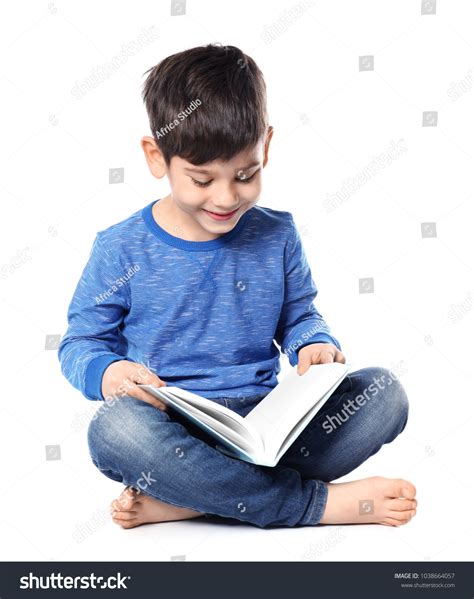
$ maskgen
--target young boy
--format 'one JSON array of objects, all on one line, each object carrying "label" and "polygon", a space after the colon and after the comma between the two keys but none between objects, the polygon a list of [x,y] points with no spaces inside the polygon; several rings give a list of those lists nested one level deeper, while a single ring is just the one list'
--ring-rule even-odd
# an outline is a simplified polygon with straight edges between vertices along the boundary
[{"label": "young boy", "polygon": [[65,377],[90,400],[104,400],[89,425],[88,440],[93,463],[106,476],[127,485],[119,498],[111,503],[113,521],[126,529],[145,523],[214,516],[237,519],[261,527],[315,525],[319,523],[377,523],[396,526],[406,523],[416,512],[415,487],[407,480],[378,477],[336,484],[330,482],[350,472],[403,431],[408,417],[408,400],[402,385],[383,367],[370,367],[348,373],[326,404],[274,468],[253,465],[219,453],[212,438],[138,387],[139,383],[177,386],[216,401],[244,416],[277,385],[280,368],[280,347],[302,376],[313,364],[345,361],[341,346],[312,302],[318,293],[291,213],[257,206],[273,129],[267,122],[265,82],[255,62],[238,48],[211,44],[171,55],[151,69],[142,91],[153,135],[140,140],[151,174],[158,179],[167,175],[172,192],[98,234],[68,310],[69,327],[59,347],[60,366]]}]

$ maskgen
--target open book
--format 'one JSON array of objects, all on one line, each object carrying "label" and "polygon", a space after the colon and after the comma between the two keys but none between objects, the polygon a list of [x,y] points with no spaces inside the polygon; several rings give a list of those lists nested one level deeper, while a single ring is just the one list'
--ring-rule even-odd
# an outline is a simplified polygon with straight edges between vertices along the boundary
[{"label": "open book", "polygon": [[295,368],[244,417],[229,409],[213,401],[177,387],[169,386],[156,387],[151,385],[139,384],[139,386],[207,432],[219,442],[215,447],[226,455],[255,464],[272,467],[276,465],[282,456],[325,403],[350,370],[350,364],[333,363],[313,365],[302,376],[298,375]]}]

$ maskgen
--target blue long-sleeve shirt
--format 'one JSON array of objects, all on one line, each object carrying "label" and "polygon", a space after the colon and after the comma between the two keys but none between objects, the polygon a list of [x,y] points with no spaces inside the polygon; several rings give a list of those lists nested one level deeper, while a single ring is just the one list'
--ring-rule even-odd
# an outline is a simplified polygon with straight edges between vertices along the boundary
[{"label": "blue long-sleeve shirt", "polygon": [[170,386],[177,386],[211,399],[219,397],[235,398],[267,393],[278,384],[277,375],[281,371],[279,345],[293,367],[298,363],[297,351],[308,343],[329,342],[342,349],[313,303],[317,290],[291,213],[255,206],[246,212],[231,231],[211,241],[189,241],[173,236],[158,225],[152,214],[153,202],[124,220],[96,234],[89,258],[78,283],[68,310],[68,329],[57,350],[62,373],[86,398],[103,400],[101,385],[103,373],[112,362],[125,359],[145,365]]}]

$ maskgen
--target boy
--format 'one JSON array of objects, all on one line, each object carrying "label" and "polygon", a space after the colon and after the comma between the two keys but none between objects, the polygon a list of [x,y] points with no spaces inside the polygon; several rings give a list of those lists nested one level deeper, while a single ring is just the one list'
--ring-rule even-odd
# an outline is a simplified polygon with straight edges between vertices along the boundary
[{"label": "boy", "polygon": [[[142,91],[153,135],[140,140],[151,174],[157,178],[168,177],[172,192],[98,234],[68,310],[69,328],[58,349],[62,372],[89,400],[106,400],[93,417],[87,434],[92,461],[103,474],[127,486],[118,499],[111,503],[113,521],[124,528],[155,522],[213,516],[237,519],[261,527],[314,525],[320,523],[378,523],[395,526],[406,523],[416,512],[415,488],[408,480],[377,477],[340,484],[330,483],[354,469],[403,431],[409,414],[405,389],[382,367],[369,367],[348,374],[326,404],[274,468],[256,466],[219,453],[212,439],[136,385],[140,383],[177,386],[216,401],[245,416],[278,382],[280,347],[302,376],[314,364],[345,360],[341,347],[313,303],[317,290],[291,213],[256,206],[261,190],[262,170],[267,163],[273,128],[268,125],[265,82],[255,62],[238,48],[211,44],[171,55],[151,69]],[[360,396],[368,400],[347,416],[344,408]]]}]

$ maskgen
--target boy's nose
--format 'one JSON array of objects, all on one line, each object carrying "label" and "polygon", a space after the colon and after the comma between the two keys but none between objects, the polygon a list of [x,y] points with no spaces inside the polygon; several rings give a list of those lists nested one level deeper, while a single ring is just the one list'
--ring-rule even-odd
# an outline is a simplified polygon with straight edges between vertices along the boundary
[{"label": "boy's nose", "polygon": [[224,184],[217,192],[213,202],[213,205],[216,212],[226,213],[231,212],[237,209],[240,206],[239,197],[233,184]]},{"label": "boy's nose", "polygon": [[227,214],[236,210],[239,208],[240,204],[237,198],[233,194],[229,195],[227,199],[220,194],[219,196],[213,204],[212,211],[221,214]]}]

